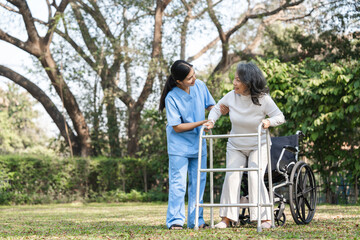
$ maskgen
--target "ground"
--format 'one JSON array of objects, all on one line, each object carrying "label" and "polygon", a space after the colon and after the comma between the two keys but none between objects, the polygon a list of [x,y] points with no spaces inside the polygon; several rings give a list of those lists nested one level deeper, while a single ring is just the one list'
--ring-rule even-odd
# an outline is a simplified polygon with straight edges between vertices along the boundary
[{"label": "ground", "polygon": [[[39,205],[27,206],[0,206],[0,239],[7,239],[238,239],[242,238],[255,239],[360,239],[360,206],[338,205],[318,205],[313,221],[307,225],[295,225],[289,210],[289,206],[286,206],[286,224],[282,227],[266,230],[258,233],[255,226],[249,225],[237,228],[201,230],[197,231],[189,229],[174,231],[167,230],[165,224],[167,203],[93,203],[89,204],[77,203],[70,204]],[[210,209],[205,207],[205,219],[210,221]],[[217,208],[214,208],[215,223],[219,221]]]}]

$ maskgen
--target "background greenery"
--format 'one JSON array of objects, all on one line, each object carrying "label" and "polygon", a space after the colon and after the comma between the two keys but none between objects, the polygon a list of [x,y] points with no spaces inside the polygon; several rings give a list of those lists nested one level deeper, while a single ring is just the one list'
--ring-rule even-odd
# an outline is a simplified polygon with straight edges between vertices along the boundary
[{"label": "background greenery", "polygon": [[[217,19],[225,8],[215,4],[213,13],[209,5],[210,1],[195,1],[193,6],[184,1],[173,1],[164,15],[163,38],[158,42],[163,55],[151,56],[153,28],[145,33],[146,27],[145,22],[153,21],[154,12],[148,10],[160,7],[152,1],[109,1],[99,3],[95,1],[75,1],[67,8],[64,15],[50,20],[60,20],[51,48],[47,45],[59,74],[45,74],[49,69],[41,56],[35,54],[34,65],[27,76],[49,80],[47,94],[58,96],[53,92],[65,94],[75,89],[82,89],[73,95],[79,106],[79,111],[63,106],[72,96],[61,98],[61,104],[50,103],[59,106],[60,121],[68,122],[68,135],[63,131],[56,137],[47,137],[38,118],[39,114],[31,97],[14,84],[2,85],[0,91],[0,204],[44,203],[82,201],[87,202],[96,201],[120,202],[131,200],[141,201],[166,200],[168,187],[168,164],[165,129],[166,121],[165,113],[157,111],[159,95],[167,75],[169,65],[180,56],[185,59],[183,49],[186,44],[177,40],[177,36],[191,39],[190,32],[206,33],[204,26],[215,23],[214,32],[228,26],[222,18]],[[301,145],[302,159],[310,164],[316,173],[320,194],[320,201],[330,203],[359,203],[360,162],[359,155],[360,137],[360,44],[359,35],[360,7],[358,1],[295,1],[300,4],[297,14],[285,8],[283,15],[265,17],[253,9],[257,18],[240,27],[237,32],[221,42],[222,56],[215,55],[220,48],[213,47],[209,59],[221,58],[215,67],[210,64],[197,73],[198,78],[205,81],[216,101],[232,89],[232,82],[236,64],[241,61],[254,61],[264,72],[273,98],[285,115],[287,122],[281,126],[270,130],[273,136],[294,134],[298,130],[304,131],[305,137]],[[0,26],[13,34],[7,25],[21,15],[15,11],[26,8],[16,0],[12,3],[1,4],[1,10],[4,15]],[[225,166],[225,149],[226,139],[215,140],[215,167]],[[135,93],[142,83],[140,73],[144,73],[153,85],[146,90],[151,96],[136,99]],[[228,116],[223,116],[217,123],[214,134],[227,133],[231,127]],[[219,196],[224,175],[215,174],[215,196]],[[62,80],[69,85],[68,91],[59,90],[59,86],[53,83]],[[265,6],[270,9],[276,8],[279,1],[265,1]],[[188,24],[189,10],[200,13]],[[37,18],[38,28],[44,30],[46,25]],[[115,36],[106,31],[107,26],[114,27]],[[23,87],[12,74],[6,76]],[[2,76],[11,70],[4,70],[0,63],[0,72]],[[156,76],[153,75],[152,61],[155,61]],[[127,16],[125,9],[130,9],[133,16]],[[238,14],[233,19],[241,19],[244,15]],[[116,83],[120,90],[111,85],[112,81]],[[139,32],[144,32],[144,38],[139,38]],[[75,118],[71,113],[77,113],[79,118]],[[295,18],[285,20],[284,16]],[[74,121],[82,117],[84,121]]]},{"label": "background greenery", "polygon": [[[352,189],[356,188],[360,174],[359,153],[359,144],[360,108],[359,102],[360,90],[360,60],[339,60],[333,63],[309,59],[296,63],[284,63],[277,59],[257,59],[256,61],[267,77],[272,96],[285,115],[287,123],[273,130],[273,135],[290,135],[301,129],[306,136],[302,145],[302,153],[318,175],[324,195],[322,200],[330,203],[354,201],[354,190],[349,194],[349,187],[338,188],[345,181]],[[138,157],[110,158],[106,157],[88,158],[77,158],[57,157],[54,152],[45,151],[49,155],[1,155],[0,160],[2,184],[0,198],[0,203],[5,204],[64,202],[80,199],[90,201],[125,201],[129,198],[135,200],[166,200],[167,184],[167,172],[166,137],[164,133],[165,119],[164,113],[160,114],[155,110],[144,111],[141,124],[142,130]],[[31,152],[42,148],[41,142],[34,141],[34,130],[28,133],[21,130],[31,123],[32,115],[27,113],[26,101],[18,103],[18,110],[13,110],[11,105],[1,112],[2,116],[7,115],[1,123],[4,129],[16,129],[16,131],[1,131],[2,151],[12,148],[25,149]],[[215,140],[215,165],[224,167],[225,162],[225,149],[226,139]],[[220,134],[228,132],[230,128],[229,117],[222,116],[212,134]],[[224,175],[215,174],[215,195],[219,196]],[[223,83],[221,98],[232,87],[228,84]],[[125,195],[133,190],[138,192],[138,198]],[[19,136],[13,136],[14,132],[18,132]],[[16,113],[16,118],[10,113]]]}]

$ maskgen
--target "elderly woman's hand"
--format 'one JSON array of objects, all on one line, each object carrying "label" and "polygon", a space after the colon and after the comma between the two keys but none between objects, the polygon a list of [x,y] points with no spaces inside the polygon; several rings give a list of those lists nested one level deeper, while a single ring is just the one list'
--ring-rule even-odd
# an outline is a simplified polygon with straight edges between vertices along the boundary
[{"label": "elderly woman's hand", "polygon": [[263,126],[263,128],[266,129],[270,127],[270,121],[268,119],[264,119],[262,120]]}]

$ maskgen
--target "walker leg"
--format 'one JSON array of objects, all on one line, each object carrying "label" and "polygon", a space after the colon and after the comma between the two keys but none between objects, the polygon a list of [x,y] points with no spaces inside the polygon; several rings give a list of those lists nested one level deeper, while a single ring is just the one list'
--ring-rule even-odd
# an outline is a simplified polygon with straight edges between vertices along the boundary
[{"label": "walker leg", "polygon": [[197,175],[196,192],[195,211],[195,223],[194,230],[198,230],[199,228],[199,206],[200,188],[200,177],[201,171],[200,173],[201,166],[202,148],[202,136],[203,128],[200,133],[199,144],[198,164]]}]

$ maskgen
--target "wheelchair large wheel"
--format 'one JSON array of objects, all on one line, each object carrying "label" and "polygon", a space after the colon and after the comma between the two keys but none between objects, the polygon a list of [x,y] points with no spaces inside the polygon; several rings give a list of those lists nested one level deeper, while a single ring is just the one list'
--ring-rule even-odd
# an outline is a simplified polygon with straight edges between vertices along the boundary
[{"label": "wheelchair large wheel", "polygon": [[311,222],[315,214],[317,194],[316,193],[316,184],[314,175],[312,170],[309,165],[301,161],[296,163],[296,164],[292,170],[290,177],[290,182],[292,183],[289,187],[289,192],[290,208],[294,221],[298,224],[307,224]]}]

